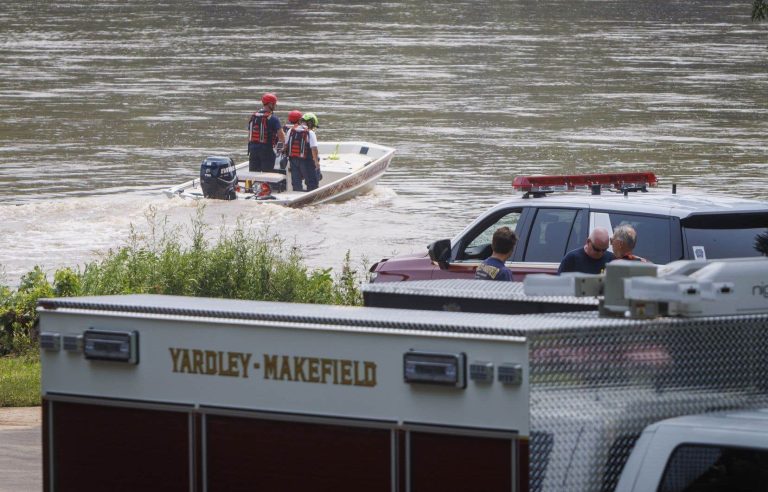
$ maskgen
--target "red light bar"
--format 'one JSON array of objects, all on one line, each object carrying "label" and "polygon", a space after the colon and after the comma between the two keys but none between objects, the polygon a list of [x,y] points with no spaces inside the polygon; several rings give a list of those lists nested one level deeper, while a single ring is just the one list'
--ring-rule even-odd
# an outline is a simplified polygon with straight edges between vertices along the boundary
[{"label": "red light bar", "polygon": [[628,173],[584,174],[576,175],[547,175],[525,176],[516,176],[513,181],[513,189],[529,192],[534,191],[572,190],[578,187],[590,187],[595,184],[604,187],[612,187],[618,189],[628,186],[657,186],[657,178],[653,172],[630,172]]}]

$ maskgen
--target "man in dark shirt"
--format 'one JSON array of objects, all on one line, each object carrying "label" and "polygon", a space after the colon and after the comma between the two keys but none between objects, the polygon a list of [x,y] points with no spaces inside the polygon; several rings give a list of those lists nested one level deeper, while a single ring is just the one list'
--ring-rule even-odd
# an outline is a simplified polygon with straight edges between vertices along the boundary
[{"label": "man in dark shirt", "polygon": [[517,235],[508,227],[504,226],[497,229],[494,233],[492,239],[492,255],[476,268],[475,279],[486,280],[493,280],[512,281],[512,272],[505,266],[505,262],[510,258],[512,254],[517,241]]},{"label": "man in dark shirt", "polygon": [[562,260],[558,269],[558,274],[566,272],[578,272],[594,274],[602,273],[606,264],[614,259],[614,255],[608,251],[609,245],[609,232],[600,226],[592,230],[584,246],[580,248],[568,252]]}]

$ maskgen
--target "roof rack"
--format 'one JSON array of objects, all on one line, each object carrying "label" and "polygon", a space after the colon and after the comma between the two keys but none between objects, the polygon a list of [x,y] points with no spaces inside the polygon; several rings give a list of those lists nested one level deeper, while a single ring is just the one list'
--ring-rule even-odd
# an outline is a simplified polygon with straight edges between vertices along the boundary
[{"label": "roof rack", "polygon": [[573,191],[577,189],[590,189],[593,194],[599,194],[601,189],[605,189],[618,192],[640,191],[646,192],[648,187],[656,187],[658,180],[653,172],[628,172],[626,173],[603,173],[568,175],[548,175],[516,176],[513,181],[513,189],[520,191],[525,191],[524,198],[531,196],[538,197],[557,191]]}]

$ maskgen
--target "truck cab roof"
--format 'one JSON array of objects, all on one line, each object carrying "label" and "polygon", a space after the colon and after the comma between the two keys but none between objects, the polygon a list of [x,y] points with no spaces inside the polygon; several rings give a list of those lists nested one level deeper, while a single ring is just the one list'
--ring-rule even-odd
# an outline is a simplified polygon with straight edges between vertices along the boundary
[{"label": "truck cab roof", "polygon": [[566,193],[538,198],[526,198],[518,197],[500,202],[490,210],[509,207],[510,205],[533,206],[543,208],[574,207],[572,206],[586,207],[596,210],[609,210],[631,212],[641,212],[651,214],[660,214],[684,218],[694,214],[711,213],[752,212],[768,210],[768,203],[752,199],[708,193],[701,191],[696,194],[676,194],[660,191],[643,193],[619,194],[582,195],[575,193]]}]

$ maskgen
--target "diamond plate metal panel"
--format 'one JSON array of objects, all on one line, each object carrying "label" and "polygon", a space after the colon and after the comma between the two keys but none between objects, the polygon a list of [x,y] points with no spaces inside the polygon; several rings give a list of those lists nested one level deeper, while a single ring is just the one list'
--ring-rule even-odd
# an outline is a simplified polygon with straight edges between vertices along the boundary
[{"label": "diamond plate metal panel", "polygon": [[597,306],[598,300],[594,297],[554,296],[531,296],[525,294],[523,282],[505,282],[481,281],[466,279],[444,279],[440,280],[428,280],[422,281],[371,283],[361,285],[364,293],[378,294],[396,294],[417,296],[442,296],[446,297],[455,296],[470,299],[493,300],[509,300],[542,303],[552,303]]},{"label": "diamond plate metal panel", "polygon": [[580,490],[585,491],[613,490],[631,449],[643,428],[653,422],[669,417],[727,409],[768,406],[768,318],[746,316],[692,320],[664,320],[590,328],[541,330],[529,335],[531,391],[530,481],[532,491]]}]

